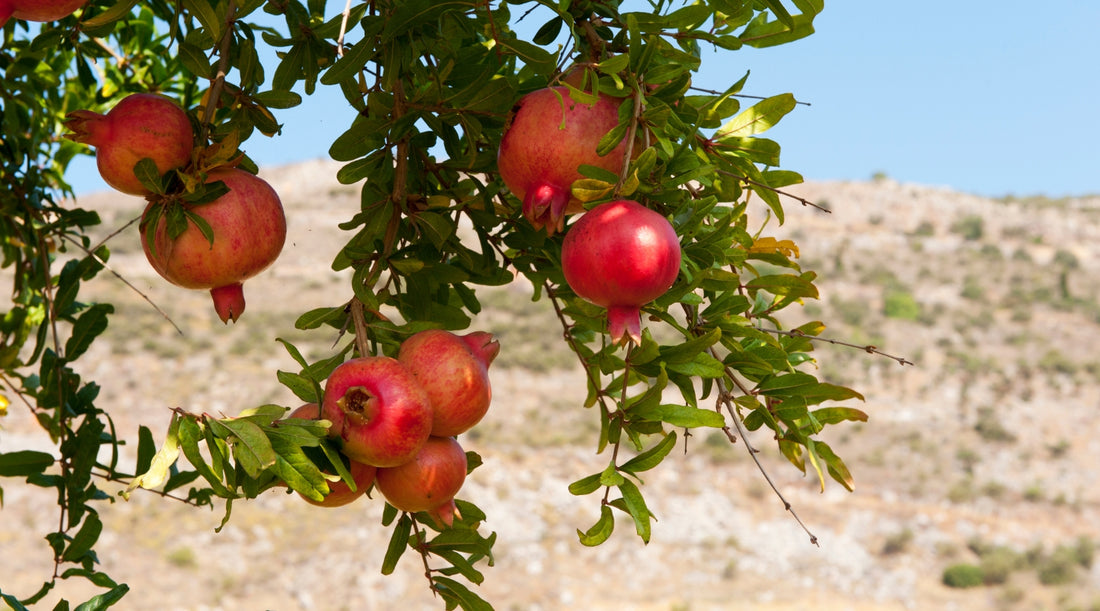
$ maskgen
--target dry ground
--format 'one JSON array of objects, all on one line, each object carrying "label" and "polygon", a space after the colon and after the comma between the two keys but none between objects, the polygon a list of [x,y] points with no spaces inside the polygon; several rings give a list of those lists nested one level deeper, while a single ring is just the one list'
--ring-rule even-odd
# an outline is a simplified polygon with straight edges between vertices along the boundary
[{"label": "dry ground", "polygon": [[[495,398],[489,417],[463,442],[485,458],[462,492],[490,515],[484,527],[497,532],[496,561],[479,592],[498,609],[574,609],[1100,609],[1100,564],[1087,562],[1100,536],[1100,448],[1094,416],[1100,403],[1099,199],[997,201],[881,179],[866,183],[818,183],[801,186],[799,193],[832,209],[831,215],[792,204],[777,236],[797,239],[807,268],[819,271],[822,296],[799,315],[830,322],[829,337],[875,346],[915,362],[912,368],[839,345],[819,347],[820,375],[864,391],[869,423],[840,427],[826,439],[848,462],[857,480],[854,494],[831,483],[824,493],[779,457],[765,435],[753,436],[769,472],[821,545],[814,548],[739,446],[701,434],[646,477],[645,496],[658,519],[651,544],[643,546],[625,521],[605,546],[583,549],[575,536],[598,516],[598,498],[570,496],[568,482],[603,468],[607,457],[593,455],[596,415],[581,408],[585,386],[568,352],[558,345],[553,314],[519,285],[484,293],[485,310],[474,326],[498,333],[504,348],[492,371]],[[132,228],[113,241],[112,266],[163,309],[184,331],[183,336],[119,281],[104,273],[88,290],[121,304],[109,330],[85,361],[85,371],[103,386],[100,401],[126,436],[145,423],[161,436],[172,406],[228,414],[265,402],[297,403],[275,380],[274,370],[295,368],[275,337],[293,338],[313,359],[325,354],[334,337],[293,330],[298,312],[347,300],[346,280],[327,265],[346,238],[334,226],[359,206],[355,189],[333,184],[334,165],[319,162],[278,169],[269,175],[287,206],[291,233],[285,254],[271,270],[246,284],[248,311],[236,326],[220,327],[205,294],[180,292],[148,271]],[[378,574],[388,534],[380,525],[381,503],[366,501],[335,510],[319,510],[279,492],[237,506],[223,533],[213,533],[222,515],[142,494],[101,509],[106,526],[98,549],[104,571],[133,587],[121,609],[436,609],[417,559],[407,556],[391,577]],[[53,569],[42,536],[56,519],[52,497],[8,480],[0,516],[0,577],[5,592],[29,595]],[[940,579],[947,565],[981,562],[974,551],[997,546],[1016,561],[1005,582],[966,590],[945,587]],[[0,424],[0,449],[51,448],[25,412],[15,408]],[[100,211],[110,229],[139,214],[140,202],[104,194],[87,197],[80,204]],[[1050,566],[1060,545],[1080,562]],[[1050,583],[1053,570],[1061,570],[1064,583]]]}]

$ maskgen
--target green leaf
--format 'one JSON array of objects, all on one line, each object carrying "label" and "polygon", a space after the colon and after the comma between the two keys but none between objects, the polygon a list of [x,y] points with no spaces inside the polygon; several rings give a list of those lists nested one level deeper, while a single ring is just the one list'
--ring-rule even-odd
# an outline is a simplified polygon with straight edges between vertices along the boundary
[{"label": "green leaf", "polygon": [[151,431],[147,426],[139,426],[138,436],[137,457],[135,469],[135,474],[145,473],[149,468],[156,453],[155,443]]},{"label": "green leaf", "polygon": [[612,510],[609,505],[602,505],[600,518],[595,524],[586,531],[582,532],[578,528],[577,532],[581,544],[590,547],[598,546],[607,540],[613,532],[614,526],[614,518]]},{"label": "green leaf", "polygon": [[67,562],[80,562],[96,543],[102,531],[103,525],[97,514],[93,512],[88,512],[81,527],[74,536],[62,555],[61,560]]},{"label": "green leaf", "polygon": [[85,310],[73,325],[72,333],[65,345],[65,358],[71,361],[75,361],[86,352],[93,342],[108,326],[108,313],[113,311],[113,306],[106,304],[97,304]]},{"label": "green leaf", "polygon": [[216,4],[207,0],[183,0],[183,5],[186,11],[197,18],[211,40],[219,40],[221,37],[223,24],[215,9]]},{"label": "green leaf", "polygon": [[392,574],[401,556],[407,548],[412,526],[411,518],[407,515],[402,515],[394,527],[384,558],[381,570],[382,575],[388,575]]},{"label": "green leaf", "polygon": [[156,194],[164,194],[164,187],[161,175],[153,159],[146,157],[138,161],[135,165],[133,169],[135,175],[143,186],[150,191]]},{"label": "green leaf", "polygon": [[98,611],[109,608],[122,599],[129,591],[129,586],[125,584],[120,584],[108,591],[98,595],[94,596],[87,601],[75,607],[74,611]]},{"label": "green leaf", "polygon": [[829,407],[815,410],[812,413],[815,419],[823,425],[834,424],[844,421],[853,421],[866,422],[869,416],[864,412],[855,408],[843,407]]},{"label": "green leaf", "polygon": [[339,59],[327,70],[322,75],[320,80],[323,85],[335,85],[346,79],[352,79],[360,72],[373,57],[375,49],[368,38],[349,48],[345,48],[344,56]]},{"label": "green leaf", "polygon": [[[179,427],[179,443],[184,455],[194,468],[208,483],[217,496],[225,498],[232,496],[230,492],[218,475],[205,460],[199,448],[199,443],[205,443],[205,436],[197,422],[191,418],[183,417]],[[215,420],[207,420],[208,425]]]},{"label": "green leaf", "polygon": [[283,109],[287,109],[295,107],[301,104],[303,98],[299,94],[291,91],[277,90],[272,90],[258,93],[253,96],[253,99],[268,108]]},{"label": "green leaf", "polygon": [[650,521],[654,518],[649,510],[639,489],[631,480],[624,480],[618,487],[622,494],[628,512],[634,520],[637,533],[644,543],[648,544],[651,536],[651,526]]},{"label": "green leaf", "polygon": [[603,473],[597,473],[585,477],[570,484],[568,489],[571,494],[579,496],[586,495],[596,491],[602,487],[601,480]]},{"label": "green leaf", "polygon": [[660,346],[660,360],[668,364],[691,362],[698,354],[702,353],[719,341],[722,336],[721,329],[715,328],[701,336],[670,346]]},{"label": "green leaf", "polygon": [[660,404],[647,409],[631,410],[630,416],[652,421],[666,422],[674,426],[690,428],[709,427],[722,428],[725,424],[724,416],[716,411],[675,404]]},{"label": "green leaf", "polygon": [[453,605],[457,605],[465,611],[493,611],[493,607],[476,594],[460,583],[447,577],[435,576],[433,580],[433,587],[447,603],[449,608],[453,608]]},{"label": "green leaf", "polygon": [[234,456],[250,477],[256,478],[262,470],[270,467],[276,463],[277,456],[271,445],[270,441],[259,426],[247,420],[236,420],[232,419],[216,420],[210,419],[207,424],[214,430],[216,435],[230,442],[233,447]]},{"label": "green leaf", "polygon": [[540,74],[550,74],[556,66],[556,57],[544,49],[524,40],[503,38],[497,41],[499,46],[509,51],[525,64]]},{"label": "green leaf", "polygon": [[0,454],[0,476],[13,477],[27,476],[42,473],[54,463],[54,457],[48,453],[29,450],[20,450]]},{"label": "green leaf", "polygon": [[564,21],[559,17],[555,16],[541,26],[532,39],[532,42],[538,45],[549,45],[559,34]]},{"label": "green leaf", "polygon": [[720,139],[729,136],[749,137],[765,132],[777,123],[784,116],[794,109],[797,104],[793,94],[786,93],[770,97],[763,100],[743,111],[719,130],[714,137]]},{"label": "green leaf", "polygon": [[819,298],[818,289],[805,274],[798,276],[791,274],[778,274],[758,277],[747,283],[746,287],[755,290],[763,290],[778,296],[804,298]]},{"label": "green leaf", "polygon": [[130,11],[138,2],[138,0],[120,0],[106,10],[100,13],[95,16],[81,21],[82,28],[87,29],[98,28],[102,26],[108,25],[128,15]]},{"label": "green leaf", "polygon": [[627,473],[635,474],[649,470],[657,466],[669,454],[676,444],[677,439],[677,435],[675,431],[671,431],[657,444],[653,447],[629,460],[618,468]]},{"label": "green leaf", "polygon": [[206,219],[187,208],[184,208],[183,211],[188,221],[196,227],[211,246],[214,244],[215,236],[213,229]]}]

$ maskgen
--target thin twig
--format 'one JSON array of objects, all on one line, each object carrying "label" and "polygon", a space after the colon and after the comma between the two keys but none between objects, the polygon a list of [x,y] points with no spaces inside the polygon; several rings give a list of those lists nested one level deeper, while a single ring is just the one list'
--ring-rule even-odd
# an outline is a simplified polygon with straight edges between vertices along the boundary
[{"label": "thin twig", "polygon": [[339,34],[337,39],[336,50],[337,56],[342,58],[344,54],[344,39],[347,29],[347,24],[349,19],[351,6],[351,0],[347,0],[344,10],[342,14],[342,19]]},{"label": "thin twig", "polygon": [[[93,258],[109,272],[137,294],[168,322],[169,322],[180,335],[185,335],[182,330],[170,317],[167,313],[163,310],[149,297],[128,280],[115,270],[104,260],[95,254],[94,250],[90,250],[66,235],[62,235],[63,239],[72,244],[81,250],[88,256]],[[95,247],[95,251],[107,240],[106,239]],[[132,220],[127,226],[133,222]]]},{"label": "thin twig", "polygon": [[204,137],[208,135],[210,125],[224,85],[225,78],[229,70],[229,51],[232,38],[232,24],[235,19],[236,8],[236,0],[229,0],[227,8],[223,34],[219,46],[219,59],[217,73],[211,85],[209,98],[202,121],[204,133]]},{"label": "thin twig", "polygon": [[908,365],[915,366],[914,363],[904,358],[888,354],[881,351],[875,346],[871,345],[861,345],[834,339],[808,335],[799,330],[786,331],[772,328],[758,327],[754,327],[759,331],[772,333],[790,337],[800,337],[808,339],[812,341],[818,341],[858,349],[868,353],[885,357],[898,362],[901,366]]},{"label": "thin twig", "polygon": [[817,204],[807,199],[782,190],[738,174],[724,170],[718,170],[717,173],[735,178],[749,184],[765,188],[777,194],[796,200],[804,206],[808,206],[830,214],[832,211]]}]

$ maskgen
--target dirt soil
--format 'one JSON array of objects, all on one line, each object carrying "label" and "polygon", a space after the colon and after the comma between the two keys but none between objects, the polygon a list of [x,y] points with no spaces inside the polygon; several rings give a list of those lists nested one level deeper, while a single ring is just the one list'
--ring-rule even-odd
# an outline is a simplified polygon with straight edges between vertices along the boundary
[{"label": "dirt soil", "polygon": [[[822,299],[808,303],[791,325],[818,318],[831,323],[826,336],[907,358],[913,367],[856,348],[819,344],[817,374],[865,393],[869,423],[836,427],[824,437],[852,468],[858,486],[851,494],[830,480],[824,489],[783,460],[766,434],[749,435],[772,479],[820,544],[816,545],[769,487],[740,442],[733,446],[701,432],[645,477],[644,494],[657,519],[649,546],[621,519],[608,543],[592,549],[581,546],[576,535],[599,517],[599,495],[574,497],[567,484],[604,468],[608,456],[594,454],[597,414],[582,408],[585,387],[581,372],[558,341],[557,319],[520,284],[484,292],[485,309],[473,327],[497,333],[503,349],[491,372],[494,395],[491,413],[462,443],[485,458],[461,492],[490,516],[481,528],[498,533],[494,562],[478,592],[498,610],[927,609],[1100,609],[1100,563],[1091,563],[1091,547],[1100,540],[1100,444],[1095,416],[1100,405],[1100,307],[1096,303],[1100,263],[1100,199],[996,201],[935,188],[881,180],[863,183],[812,183],[796,192],[832,210],[829,214],[790,202],[786,222],[773,233],[798,242],[805,268],[819,271]],[[297,369],[275,337],[293,339],[311,359],[327,355],[335,336],[294,330],[298,313],[348,300],[347,275],[332,272],[329,263],[348,237],[335,226],[359,208],[356,188],[335,184],[333,163],[319,161],[266,171],[286,205],[290,227],[287,249],[274,267],[245,285],[248,309],[236,326],[221,327],[206,294],[172,288],[148,270],[133,227],[112,240],[112,266],[180,327],[182,336],[136,292],[106,273],[88,287],[90,295],[118,302],[118,315],[81,370],[102,384],[100,399],[122,434],[134,440],[140,423],[162,439],[172,407],[230,415],[260,403],[300,404],[275,378],[276,369]],[[194,508],[148,493],[101,506],[105,529],[97,549],[103,570],[133,589],[117,608],[141,610],[237,610],[442,609],[427,587],[419,559],[408,554],[389,577],[378,572],[390,532],[380,525],[382,504],[375,499],[325,511],[284,493],[270,492],[255,501],[237,503],[226,529],[215,534],[222,512]],[[57,524],[55,498],[16,480],[4,480],[0,522],[0,589],[27,597],[52,573],[51,556],[42,536]],[[944,568],[957,563],[980,564],[982,546],[1002,546],[1019,560],[1003,582],[962,590],[943,585]],[[0,424],[0,450],[53,449],[26,411],[15,404]],[[98,193],[81,199],[80,205],[101,212],[107,232],[140,214],[140,200]],[[1053,583],[1041,567],[1058,547],[1080,550],[1066,580]],[[95,594],[97,589],[74,580],[44,602]],[[896,309],[899,294],[909,295],[916,313]]]}]

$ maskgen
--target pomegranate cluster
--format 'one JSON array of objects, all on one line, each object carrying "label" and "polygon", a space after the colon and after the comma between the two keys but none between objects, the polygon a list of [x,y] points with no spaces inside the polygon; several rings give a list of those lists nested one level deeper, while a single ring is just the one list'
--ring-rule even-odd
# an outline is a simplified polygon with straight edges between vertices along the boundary
[{"label": "pomegranate cluster", "polygon": [[[226,165],[204,170],[195,182],[210,185],[221,182],[228,192],[207,203],[195,204],[182,201],[181,194],[152,192],[135,171],[142,161],[152,161],[158,177],[174,171],[189,173],[195,151],[192,122],[187,113],[170,98],[154,93],[130,94],[105,114],[82,109],[66,115],[67,138],[95,147],[97,167],[105,182],[120,192],[148,199],[140,225],[142,246],[148,260],[156,272],[171,283],[184,288],[210,290],[218,317],[225,323],[238,320],[245,307],[242,283],[274,263],[284,245],[287,231],[285,215],[277,194],[267,182],[248,172]],[[187,224],[182,233],[169,232],[171,218],[183,209]]]},{"label": "pomegranate cluster", "polygon": [[[594,166],[619,174],[627,162],[625,140],[604,157],[596,151],[601,138],[618,125],[618,100],[602,93],[591,106],[573,101],[566,87],[550,87],[529,93],[518,102],[503,136],[498,153],[498,171],[507,188],[523,201],[523,214],[535,229],[545,229],[550,234],[563,230],[565,215],[584,211],[582,204],[571,195],[571,183],[582,178],[580,165]],[[635,201],[622,199],[596,205],[568,228],[561,250],[562,269],[567,283],[579,297],[607,309],[608,331],[614,343],[641,343],[640,308],[665,293],[676,281],[681,261],[680,243],[674,228],[665,217]]]},{"label": "pomegranate cluster", "polygon": [[467,455],[455,437],[473,428],[489,409],[492,394],[487,370],[499,351],[499,344],[489,332],[473,332],[462,336],[443,330],[424,330],[411,336],[402,343],[396,358],[385,356],[364,356],[348,360],[334,370],[325,383],[322,405],[307,404],[292,412],[289,417],[322,418],[331,422],[329,434],[349,461],[356,486],[352,491],[343,481],[330,485],[330,492],[320,504],[327,506],[342,506],[364,494],[373,485],[393,507],[406,512],[427,512],[439,524],[452,525],[456,510],[454,500],[467,474]]}]

